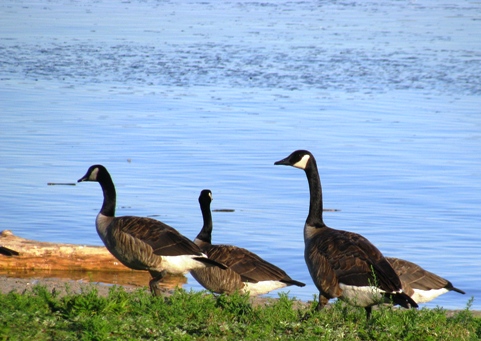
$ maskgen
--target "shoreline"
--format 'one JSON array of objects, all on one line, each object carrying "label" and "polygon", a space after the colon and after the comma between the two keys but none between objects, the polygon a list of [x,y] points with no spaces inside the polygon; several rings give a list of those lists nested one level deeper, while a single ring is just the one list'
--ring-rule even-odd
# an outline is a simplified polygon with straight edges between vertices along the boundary
[{"label": "shoreline", "polygon": [[[65,295],[68,289],[70,293],[78,294],[82,293],[85,289],[89,289],[95,287],[98,292],[98,295],[107,296],[111,287],[115,286],[122,286],[126,292],[132,292],[144,287],[139,285],[127,284],[113,284],[102,282],[98,282],[81,279],[76,280],[67,278],[43,277],[36,277],[22,278],[10,276],[2,274],[0,277],[0,294],[7,294],[12,291],[19,293],[23,293],[30,290],[37,285],[41,285],[46,286],[48,290],[54,291],[60,295]],[[261,297],[251,297],[251,301],[253,305],[264,305],[278,298],[268,298],[260,296]],[[445,309],[449,317],[458,312],[464,309]],[[296,306],[308,305],[310,303],[296,299]],[[475,310],[469,310],[476,317],[481,317],[481,311]],[[166,288],[164,295],[168,296],[173,292],[174,288]],[[144,288],[148,290],[146,285]]]}]

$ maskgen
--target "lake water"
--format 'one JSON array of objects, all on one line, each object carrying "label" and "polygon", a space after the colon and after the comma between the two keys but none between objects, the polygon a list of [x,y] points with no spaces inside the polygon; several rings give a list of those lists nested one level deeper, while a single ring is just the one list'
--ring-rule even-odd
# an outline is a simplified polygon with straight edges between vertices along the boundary
[{"label": "lake water", "polygon": [[[213,209],[231,209],[235,212],[214,212],[214,242],[244,246],[286,270],[293,278],[308,283],[305,288],[289,287],[290,295],[307,300],[317,293],[304,263],[302,230],[308,207],[308,188],[304,173],[297,169],[272,165],[296,149],[308,149],[316,156],[323,186],[325,207],[339,210],[325,213],[325,221],[331,227],[357,232],[367,237],[386,255],[408,259],[450,280],[467,294],[449,293],[426,305],[460,309],[474,296],[473,308],[481,311],[481,211],[481,3],[473,1],[209,1],[7,1],[0,3],[0,184],[0,230],[7,229],[22,237],[44,241],[101,245],[93,223],[103,198],[98,184],[86,183],[73,186],[47,186],[48,182],[76,182],[92,164],[103,163],[111,172],[118,192],[117,215],[154,216],[194,239],[202,224],[197,198],[203,188],[213,190]],[[185,288],[202,289],[190,275]]]}]

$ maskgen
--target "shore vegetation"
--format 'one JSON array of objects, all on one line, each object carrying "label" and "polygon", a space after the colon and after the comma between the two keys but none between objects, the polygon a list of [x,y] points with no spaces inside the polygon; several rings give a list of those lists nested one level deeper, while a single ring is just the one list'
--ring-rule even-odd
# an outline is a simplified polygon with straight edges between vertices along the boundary
[{"label": "shore vegetation", "polygon": [[481,340],[481,318],[470,311],[472,300],[468,301],[464,310],[452,312],[439,308],[431,309],[402,309],[385,305],[373,310],[371,319],[367,322],[364,309],[353,307],[337,300],[318,313],[314,309],[314,303],[303,303],[282,292],[277,299],[263,299],[260,303],[246,294],[222,295],[213,295],[205,291],[187,291],[178,288],[168,295],[154,298],[144,288],[128,293],[122,287],[112,286],[107,296],[99,295],[94,285],[78,293],[69,292],[62,294],[49,290],[44,286],[39,285],[24,293],[12,292],[0,295],[0,340],[341,340],[345,341],[354,340]]}]

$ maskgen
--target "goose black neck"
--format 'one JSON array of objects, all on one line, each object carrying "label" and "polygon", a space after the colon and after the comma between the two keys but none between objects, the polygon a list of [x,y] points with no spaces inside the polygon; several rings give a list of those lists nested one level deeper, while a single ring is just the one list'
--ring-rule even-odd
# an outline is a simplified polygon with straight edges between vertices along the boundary
[{"label": "goose black neck", "polygon": [[116,198],[116,192],[114,184],[110,175],[107,171],[98,174],[97,180],[102,188],[104,198],[102,207],[100,213],[106,216],[111,216],[111,217],[115,216]]},{"label": "goose black neck", "polygon": [[309,185],[310,199],[309,213],[306,222],[308,225],[320,228],[325,226],[323,219],[323,205],[322,190],[320,178],[317,166],[316,160],[312,157],[310,161],[306,166],[305,171]]},{"label": "goose black neck", "polygon": [[210,202],[200,202],[200,206],[203,218],[203,226],[200,232],[197,236],[197,239],[201,240],[203,242],[211,244],[211,239],[212,231],[213,227],[212,218],[210,207]]}]

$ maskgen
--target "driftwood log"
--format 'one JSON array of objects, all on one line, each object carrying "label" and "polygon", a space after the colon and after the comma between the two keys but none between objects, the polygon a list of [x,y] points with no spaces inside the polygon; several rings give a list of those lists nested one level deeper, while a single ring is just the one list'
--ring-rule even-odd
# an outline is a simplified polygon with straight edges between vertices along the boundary
[{"label": "driftwood log", "polygon": [[[0,233],[0,275],[5,275],[13,277],[56,277],[77,279],[81,278],[91,281],[98,281],[122,285],[127,284],[141,286],[147,286],[150,279],[149,273],[145,271],[135,271],[123,266],[104,246],[93,246],[45,242],[30,240],[16,236],[10,230],[5,230]],[[180,286],[187,281],[185,276],[166,276],[164,283],[169,288]]]}]

